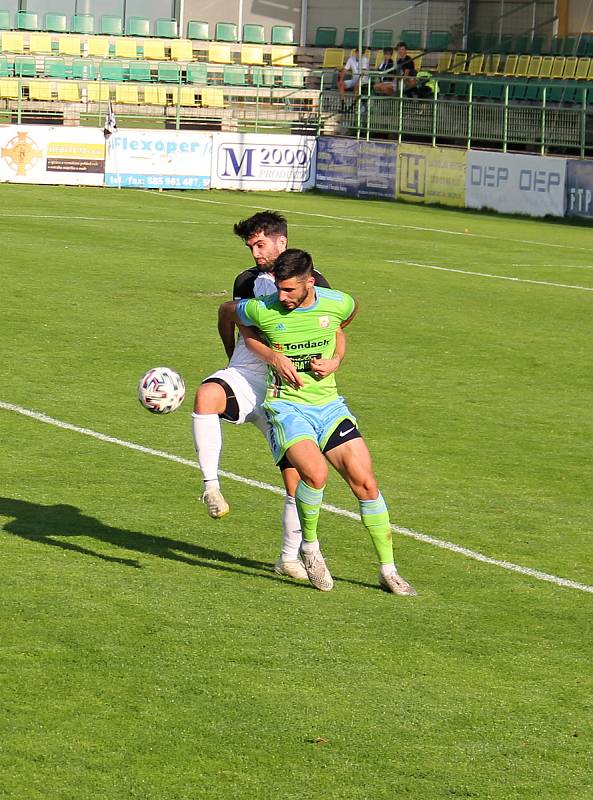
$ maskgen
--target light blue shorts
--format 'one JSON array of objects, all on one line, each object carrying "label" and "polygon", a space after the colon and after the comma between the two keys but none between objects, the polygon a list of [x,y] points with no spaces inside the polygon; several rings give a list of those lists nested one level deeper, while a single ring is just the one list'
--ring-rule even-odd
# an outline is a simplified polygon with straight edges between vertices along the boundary
[{"label": "light blue shorts", "polygon": [[349,410],[342,397],[324,405],[316,406],[272,400],[265,401],[262,406],[271,425],[270,443],[276,464],[280,461],[287,449],[299,441],[308,439],[316,442],[322,451],[335,430],[344,419],[351,419],[356,426],[356,420]]}]

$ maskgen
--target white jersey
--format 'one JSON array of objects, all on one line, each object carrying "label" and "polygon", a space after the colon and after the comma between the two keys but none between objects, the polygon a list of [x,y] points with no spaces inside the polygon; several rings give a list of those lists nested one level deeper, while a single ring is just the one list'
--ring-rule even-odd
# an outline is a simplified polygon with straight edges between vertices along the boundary
[{"label": "white jersey", "polygon": [[[267,375],[267,365],[256,356],[246,345],[242,335],[239,335],[231,358],[229,362],[229,366],[242,370],[246,369],[254,372],[258,380],[266,379]],[[261,272],[257,277],[254,284],[254,297],[260,297],[276,293],[276,288],[273,276],[268,272]]]}]

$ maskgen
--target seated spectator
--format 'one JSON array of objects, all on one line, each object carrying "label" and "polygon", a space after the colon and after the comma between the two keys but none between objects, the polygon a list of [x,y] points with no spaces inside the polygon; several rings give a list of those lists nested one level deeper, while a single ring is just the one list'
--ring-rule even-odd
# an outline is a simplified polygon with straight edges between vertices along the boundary
[{"label": "seated spectator", "polygon": [[385,73],[377,83],[373,87],[376,94],[387,94],[392,92],[385,91],[385,85],[387,84],[389,89],[392,89],[392,86],[395,75],[395,66],[393,58],[393,48],[389,47],[383,48],[383,58],[378,68],[380,72]]},{"label": "seated spectator", "polygon": [[[360,51],[357,49],[348,59],[345,66],[341,69],[338,75],[338,91],[342,97],[348,91],[359,93],[368,83],[369,58],[365,56],[360,60]],[[348,73],[351,77],[347,78]]]},{"label": "seated spectator", "polygon": [[416,79],[416,83],[413,89],[410,90],[408,96],[410,96],[422,99],[432,99],[434,96],[434,82],[432,78],[432,74],[428,71],[422,70],[417,72]]},{"label": "seated spectator", "polygon": [[395,76],[398,80],[394,80],[380,83],[375,86],[375,90],[377,94],[392,95],[397,92],[400,80],[403,80],[404,84],[403,93],[407,96],[411,96],[416,84],[416,71],[413,59],[409,55],[407,51],[407,46],[405,42],[399,42],[397,46],[398,48],[398,57],[395,66]]}]

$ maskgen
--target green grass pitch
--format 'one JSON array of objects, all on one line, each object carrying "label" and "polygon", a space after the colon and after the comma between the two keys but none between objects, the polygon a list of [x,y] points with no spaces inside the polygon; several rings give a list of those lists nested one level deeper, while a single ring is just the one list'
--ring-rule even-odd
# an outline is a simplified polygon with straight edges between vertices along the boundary
[{"label": "green grass pitch", "polygon": [[[327,196],[226,192],[180,193],[1,185],[0,189],[2,385],[0,391],[0,797],[12,800],[205,800],[251,799],[412,800],[582,800],[593,793],[592,748],[592,440],[593,244],[590,227]],[[290,245],[309,250],[332,284],[355,295],[361,304],[338,380],[374,454],[376,472],[396,525],[473,551],[464,555],[403,534],[394,537],[398,565],[420,595],[399,599],[378,591],[372,547],[360,522],[323,511],[319,534],[337,585],[327,596],[272,573],[279,548],[281,496],[230,478],[222,480],[233,511],[224,521],[212,522],[199,502],[200,474],[192,466],[51,425],[8,409],[13,405],[118,439],[194,460],[189,423],[193,391],[203,377],[226,362],[216,331],[217,307],[230,296],[233,277],[251,264],[250,254],[232,233],[232,223],[264,207],[284,210],[290,223]],[[258,431],[226,427],[222,468],[243,478],[279,486],[279,477]],[[180,410],[163,418],[147,414],[135,399],[139,375],[158,363],[174,367],[186,378],[188,398]],[[349,512],[357,505],[337,476],[331,475],[325,501]],[[469,557],[474,553],[527,568],[521,574]],[[539,572],[573,582],[565,587],[540,578]]]}]

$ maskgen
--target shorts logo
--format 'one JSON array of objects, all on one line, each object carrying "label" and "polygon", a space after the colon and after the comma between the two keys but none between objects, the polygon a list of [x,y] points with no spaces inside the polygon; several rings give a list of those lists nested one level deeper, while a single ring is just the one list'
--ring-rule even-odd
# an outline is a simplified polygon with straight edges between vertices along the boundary
[{"label": "shorts logo", "polygon": [[323,317],[319,317],[319,324],[321,328],[325,328],[329,327],[329,317],[327,316],[321,316]]}]

